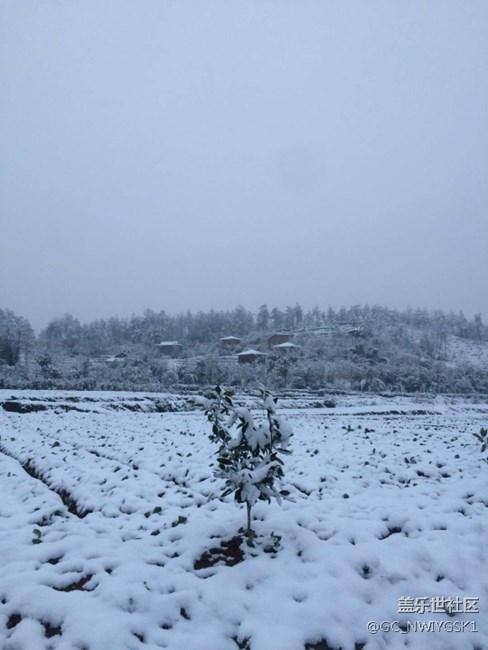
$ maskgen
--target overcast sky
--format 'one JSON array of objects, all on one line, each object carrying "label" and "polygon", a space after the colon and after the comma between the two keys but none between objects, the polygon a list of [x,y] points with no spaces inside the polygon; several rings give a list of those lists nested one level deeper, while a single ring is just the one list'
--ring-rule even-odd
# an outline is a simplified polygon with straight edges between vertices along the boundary
[{"label": "overcast sky", "polygon": [[399,308],[420,306],[488,315],[488,3],[484,0],[170,0],[0,0],[0,305],[28,318],[36,329],[67,311],[84,321],[113,315],[128,316],[148,308],[174,313],[189,309],[273,306],[300,303],[306,308],[374,303]]}]

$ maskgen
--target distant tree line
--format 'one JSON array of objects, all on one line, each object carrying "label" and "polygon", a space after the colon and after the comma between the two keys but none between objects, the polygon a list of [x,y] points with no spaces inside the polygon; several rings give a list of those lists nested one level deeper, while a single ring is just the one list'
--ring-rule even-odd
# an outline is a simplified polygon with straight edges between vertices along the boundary
[{"label": "distant tree line", "polygon": [[[236,386],[264,383],[271,388],[378,391],[488,393],[488,367],[478,360],[480,352],[488,350],[488,329],[479,314],[470,320],[462,314],[420,309],[394,310],[379,306],[358,305],[348,308],[321,310],[317,307],[305,311],[297,304],[283,309],[262,305],[255,314],[240,306],[233,309],[172,315],[151,310],[126,318],[113,317],[84,324],[69,314],[53,320],[36,336],[28,321],[8,310],[0,310],[0,386],[4,388],[45,388],[153,390],[200,386],[222,382]],[[253,364],[240,364],[218,345],[220,337],[234,335],[243,341],[240,350],[251,347],[267,353]],[[286,355],[268,349],[267,339],[271,332],[293,333],[294,350]],[[161,357],[156,346],[162,341],[177,341],[182,345],[178,360]]]}]

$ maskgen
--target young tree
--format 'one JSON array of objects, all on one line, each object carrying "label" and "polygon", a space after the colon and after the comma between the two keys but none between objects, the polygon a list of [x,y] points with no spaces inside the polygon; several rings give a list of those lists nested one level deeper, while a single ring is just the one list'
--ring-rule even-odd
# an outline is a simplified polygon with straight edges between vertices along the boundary
[{"label": "young tree", "polygon": [[285,419],[276,413],[276,400],[265,390],[261,390],[261,399],[265,414],[264,418],[254,418],[249,409],[236,406],[233,401],[233,392],[217,386],[208,396],[194,398],[194,402],[202,408],[213,428],[209,438],[218,445],[216,476],[225,480],[225,487],[222,496],[234,494],[235,501],[246,504],[247,520],[246,534],[250,545],[254,536],[251,525],[252,521],[252,508],[259,499],[268,502],[275,497],[279,503],[282,497],[289,493],[285,490],[278,490],[277,483],[283,478],[283,462],[279,455],[291,453],[287,447],[292,434],[292,428]]}]

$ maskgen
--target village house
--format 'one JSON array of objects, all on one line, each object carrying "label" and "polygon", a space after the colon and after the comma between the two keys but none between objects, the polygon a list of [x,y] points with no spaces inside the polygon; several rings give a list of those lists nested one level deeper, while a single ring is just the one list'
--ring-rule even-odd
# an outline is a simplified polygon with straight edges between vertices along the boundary
[{"label": "village house", "polygon": [[233,349],[240,346],[242,342],[240,338],[232,336],[228,336],[220,338],[219,343],[219,347],[222,349]]},{"label": "village house", "polygon": [[184,347],[176,341],[166,341],[160,343],[156,345],[162,355],[167,356],[174,357],[178,356],[181,352]]},{"label": "village house", "polygon": [[297,346],[290,342],[286,342],[273,346],[273,350],[281,355],[286,356],[290,356],[294,354],[297,350]]},{"label": "village house", "polygon": [[94,366],[107,365],[114,365],[122,363],[127,359],[127,355],[124,351],[115,355],[102,354],[90,360],[89,363]]},{"label": "village house", "polygon": [[238,363],[242,364],[245,363],[251,363],[264,358],[266,354],[257,350],[249,349],[237,354]]},{"label": "village house", "polygon": [[290,333],[275,333],[268,337],[267,342],[268,346],[270,349],[277,345],[290,342],[293,335]]}]

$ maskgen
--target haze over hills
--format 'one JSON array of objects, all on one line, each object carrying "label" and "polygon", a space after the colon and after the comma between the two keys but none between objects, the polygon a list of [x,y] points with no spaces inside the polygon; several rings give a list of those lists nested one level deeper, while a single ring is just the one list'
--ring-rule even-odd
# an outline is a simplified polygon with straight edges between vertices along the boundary
[{"label": "haze over hills", "polygon": [[93,390],[163,390],[222,383],[234,386],[252,386],[261,383],[275,389],[293,389],[419,392],[488,393],[488,328],[478,314],[471,320],[461,314],[413,309],[402,311],[368,305],[322,311],[318,307],[305,311],[298,304],[283,310],[262,306],[255,314],[240,306],[228,311],[191,312],[175,315],[147,310],[142,315],[124,319],[116,317],[83,324],[69,314],[54,320],[36,337],[28,321],[8,310],[0,310],[0,388],[55,388]]}]

